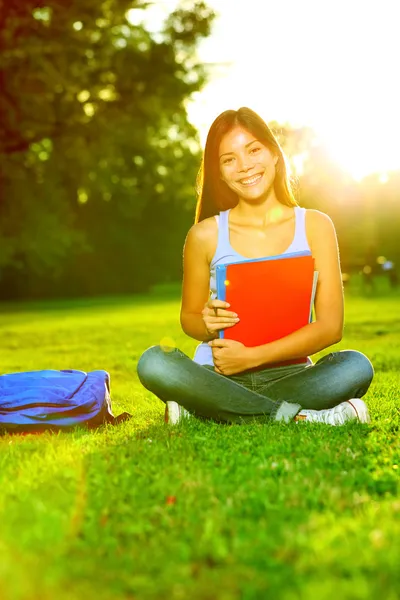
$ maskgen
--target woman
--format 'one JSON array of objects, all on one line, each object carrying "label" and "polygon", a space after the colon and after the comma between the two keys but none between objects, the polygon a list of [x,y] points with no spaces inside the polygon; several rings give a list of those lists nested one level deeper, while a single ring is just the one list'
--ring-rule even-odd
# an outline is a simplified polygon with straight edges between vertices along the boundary
[{"label": "woman", "polygon": [[[198,199],[195,224],[189,231],[184,247],[184,270],[181,312],[181,325],[186,334],[200,341],[193,360],[176,349],[149,348],[141,357],[138,364],[138,374],[142,384],[166,403],[170,410],[169,422],[177,422],[182,414],[190,414],[223,422],[238,423],[255,419],[300,420],[338,425],[350,420],[369,422],[368,410],[361,398],[366,392],[373,378],[373,369],[369,360],[361,353],[350,350],[328,354],[316,363],[295,364],[296,359],[316,353],[340,341],[343,327],[343,291],[335,230],[328,216],[316,210],[306,210],[297,206],[291,191],[284,157],[280,147],[269,128],[259,116],[247,107],[237,111],[227,110],[212,123],[207,139],[202,167],[198,179]],[[225,302],[216,299],[216,265],[304,250],[311,251],[319,274],[315,302],[316,320],[282,339],[250,349],[237,341],[218,338],[218,331],[234,326],[240,318]]]}]

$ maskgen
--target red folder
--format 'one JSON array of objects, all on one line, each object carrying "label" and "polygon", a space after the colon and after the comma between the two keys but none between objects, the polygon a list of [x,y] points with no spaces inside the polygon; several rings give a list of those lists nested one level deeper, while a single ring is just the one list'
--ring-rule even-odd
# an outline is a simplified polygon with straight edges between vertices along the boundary
[{"label": "red folder", "polygon": [[[281,255],[264,259],[248,260],[241,262],[217,266],[217,297],[230,303],[230,309],[238,314],[240,321],[232,327],[220,331],[220,337],[240,341],[246,346],[251,347],[265,344],[286,336],[309,323],[313,298],[314,276],[314,260],[310,253],[294,253],[296,254]],[[290,362],[304,362],[305,358]]]}]

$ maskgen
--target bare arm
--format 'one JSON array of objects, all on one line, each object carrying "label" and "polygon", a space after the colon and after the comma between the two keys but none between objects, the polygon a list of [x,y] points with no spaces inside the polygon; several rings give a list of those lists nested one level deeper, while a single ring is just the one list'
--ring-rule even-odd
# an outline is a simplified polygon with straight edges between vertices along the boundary
[{"label": "bare arm", "polygon": [[[216,221],[208,219],[195,225],[190,229],[185,242],[183,262],[183,276],[182,299],[180,319],[183,331],[191,337],[200,341],[207,341],[218,337],[218,330],[233,326],[237,321],[235,313],[225,310],[227,303],[220,300],[210,300],[209,294],[210,264],[211,258],[215,251],[217,236]],[[213,308],[218,308],[217,313]]]},{"label": "bare arm", "polygon": [[343,327],[343,292],[336,233],[332,222],[328,216],[317,211],[307,211],[307,235],[312,253],[315,260],[315,268],[319,273],[315,304],[316,321],[283,338],[262,346],[247,349],[248,361],[247,368],[303,357],[317,352],[341,340]]}]

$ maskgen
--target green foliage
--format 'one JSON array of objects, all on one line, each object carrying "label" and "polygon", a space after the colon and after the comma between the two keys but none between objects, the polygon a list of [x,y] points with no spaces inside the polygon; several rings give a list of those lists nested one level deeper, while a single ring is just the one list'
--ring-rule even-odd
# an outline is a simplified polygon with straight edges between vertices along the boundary
[{"label": "green foliage", "polygon": [[26,0],[22,3],[12,2],[3,6],[0,33],[0,110],[2,115],[0,137],[2,202],[0,206],[0,236],[2,248],[0,289],[5,296],[30,295],[78,294],[146,289],[156,279],[179,276],[182,242],[193,217],[195,176],[199,161],[197,134],[186,118],[185,100],[203,85],[207,74],[195,58],[196,42],[209,34],[213,14],[202,1],[172,12],[159,33],[151,33],[141,24],[132,25],[129,20],[130,9],[146,15],[147,2],[127,0],[79,0],[41,2]]},{"label": "green foliage", "polygon": [[368,427],[352,423],[343,427],[297,424],[226,426],[192,420],[174,428],[163,425],[163,404],[139,385],[135,370],[141,351],[167,336],[191,356],[196,343],[182,334],[178,322],[178,289],[155,294],[121,298],[20,304],[17,308],[3,306],[4,320],[0,330],[4,372],[48,367],[110,370],[114,413],[126,410],[134,414],[132,421],[90,432],[80,430],[67,434],[32,436],[5,436],[0,439],[0,591],[2,600],[157,599],[232,600],[265,598],[343,600],[397,599],[399,586],[399,424],[398,296],[362,298],[352,294],[347,297],[345,338],[337,348],[353,347],[368,354],[376,368],[376,376],[366,397],[373,422]]},{"label": "green foliage", "polygon": [[[209,35],[213,14],[203,1],[182,2],[158,30],[145,21],[154,3],[143,0],[0,0],[0,295],[4,298],[74,296],[144,291],[154,282],[180,280],[182,244],[194,217],[196,172],[200,161],[197,133],[187,119],[185,104],[192,93],[202,89],[208,74],[195,55],[198,42]],[[358,183],[345,174],[323,149],[315,144],[314,134],[309,128],[271,123],[294,165],[302,162],[302,171],[298,178],[300,204],[329,213],[337,227],[343,270],[356,273],[367,263],[375,273],[380,269],[375,259],[382,255],[393,261],[399,271],[400,255],[397,233],[400,227],[399,172],[390,173],[385,183],[375,174]]]}]

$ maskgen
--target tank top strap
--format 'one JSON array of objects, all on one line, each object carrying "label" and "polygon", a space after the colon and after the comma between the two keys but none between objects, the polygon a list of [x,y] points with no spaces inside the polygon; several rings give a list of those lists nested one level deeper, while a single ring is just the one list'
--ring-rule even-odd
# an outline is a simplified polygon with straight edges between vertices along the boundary
[{"label": "tank top strap", "polygon": [[296,219],[295,230],[294,240],[293,238],[292,246],[294,250],[304,250],[309,249],[309,246],[306,233],[306,209],[302,207],[294,207]]},{"label": "tank top strap", "polygon": [[219,212],[218,229],[218,248],[223,248],[225,252],[229,245],[229,224],[228,220],[229,210]]}]

